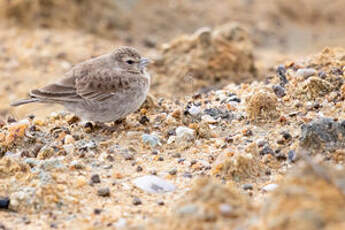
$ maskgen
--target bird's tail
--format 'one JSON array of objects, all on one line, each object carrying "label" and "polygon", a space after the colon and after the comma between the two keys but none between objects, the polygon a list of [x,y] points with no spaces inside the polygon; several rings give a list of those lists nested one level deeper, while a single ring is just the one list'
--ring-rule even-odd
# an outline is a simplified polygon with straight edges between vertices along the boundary
[{"label": "bird's tail", "polygon": [[38,102],[41,100],[37,98],[31,98],[29,99],[22,99],[14,102],[9,105],[14,106],[18,106],[30,103]]}]

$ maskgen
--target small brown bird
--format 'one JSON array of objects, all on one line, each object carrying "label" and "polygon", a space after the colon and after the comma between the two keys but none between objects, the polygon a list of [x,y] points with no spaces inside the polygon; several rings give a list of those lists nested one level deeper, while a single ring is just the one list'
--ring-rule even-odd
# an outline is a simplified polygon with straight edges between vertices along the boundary
[{"label": "small brown bird", "polygon": [[120,47],[112,52],[86,61],[76,65],[71,70],[66,73],[64,78],[57,82],[46,86],[42,88],[33,90],[29,94],[30,98],[17,101],[10,105],[17,106],[33,102],[48,103],[55,103],[63,105],[69,111],[86,120],[98,122],[109,122],[122,120],[129,114],[136,111],[142,105],[146,98],[150,85],[150,75],[146,72],[145,67],[149,62],[149,60],[141,57],[139,53],[133,48],[127,47]]}]

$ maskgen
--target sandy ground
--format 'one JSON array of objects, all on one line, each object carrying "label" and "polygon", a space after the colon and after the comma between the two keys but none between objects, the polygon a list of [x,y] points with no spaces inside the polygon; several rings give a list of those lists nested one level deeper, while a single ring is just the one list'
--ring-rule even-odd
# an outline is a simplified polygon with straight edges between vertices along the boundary
[{"label": "sandy ground", "polygon": [[[106,0],[95,6],[91,1],[70,1],[68,8],[64,2],[35,0],[27,6],[21,1],[2,3],[0,31],[0,127],[0,229],[256,229],[345,229],[343,208],[345,203],[344,160],[344,146],[345,50],[325,47],[343,47],[345,37],[343,1],[315,1],[310,0],[280,1],[208,1],[163,1],[166,5],[151,0],[123,1],[109,6]],[[25,97],[30,89],[42,86],[59,78],[74,64],[112,50],[121,45],[133,46],[155,61],[149,68],[152,77],[151,94],[155,96],[154,103],[147,103],[138,111],[128,117],[115,133],[109,134],[65,112],[62,107],[36,104],[12,109],[9,105],[14,99]],[[149,193],[135,183],[135,179],[153,174],[164,181],[154,182],[165,190],[164,183],[173,184],[173,191]],[[89,8],[93,9],[89,17],[84,17]],[[104,4],[109,11],[102,14]],[[110,12],[118,12],[115,17]]]}]

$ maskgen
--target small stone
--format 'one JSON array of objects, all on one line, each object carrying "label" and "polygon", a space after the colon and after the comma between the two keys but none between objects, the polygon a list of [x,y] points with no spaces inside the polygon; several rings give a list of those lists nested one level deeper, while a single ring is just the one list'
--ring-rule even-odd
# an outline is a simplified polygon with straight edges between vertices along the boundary
[{"label": "small stone", "polygon": [[184,206],[183,206],[177,210],[177,213],[182,216],[189,215],[196,213],[198,211],[198,207],[194,204],[188,204]]},{"label": "small stone", "polygon": [[177,169],[173,168],[175,169],[171,169],[169,172],[170,175],[176,175],[177,173]]},{"label": "small stone", "polygon": [[266,145],[267,146],[263,146],[265,147],[260,151],[260,155],[265,155],[269,154],[273,155],[274,153],[274,152],[270,147]]},{"label": "small stone", "polygon": [[272,183],[274,184],[269,184],[265,185],[262,189],[264,192],[268,192],[273,191],[279,187],[279,185],[277,184]]},{"label": "small stone", "polygon": [[142,136],[142,140],[144,144],[150,144],[152,148],[153,147],[154,147],[158,145],[161,145],[159,138],[156,136],[155,135],[143,134]]},{"label": "small stone", "polygon": [[222,215],[227,217],[231,216],[231,215],[233,211],[233,207],[230,205],[226,204],[222,204],[220,205],[219,206],[219,210]]},{"label": "small stone", "polygon": [[188,128],[184,126],[180,126],[176,129],[176,133],[177,141],[180,142],[185,141],[189,142],[187,141],[192,141],[194,139],[194,135],[195,131],[192,129]]},{"label": "small stone", "polygon": [[282,65],[279,65],[277,69],[277,73],[281,82],[281,86],[282,84],[283,86],[288,83],[288,81],[286,77],[286,70],[285,66],[281,64]]},{"label": "small stone", "polygon": [[171,156],[174,158],[180,158],[181,156],[181,154],[179,153],[175,153]]},{"label": "small stone", "polygon": [[164,161],[164,158],[161,156],[159,156],[157,160],[160,161]]},{"label": "small stone", "polygon": [[105,197],[109,197],[110,195],[110,189],[108,188],[101,188],[97,190],[97,192],[98,196]]},{"label": "small stone", "polygon": [[191,106],[192,107],[188,109],[188,113],[193,116],[196,116],[200,114],[201,112],[201,110],[199,106],[193,106],[195,105]]},{"label": "small stone", "polygon": [[150,193],[158,193],[171,192],[175,190],[177,188],[173,184],[156,176],[150,175],[145,175],[147,176],[139,177],[133,180],[134,185],[144,191]]},{"label": "small stone", "polygon": [[80,161],[76,160],[75,160],[70,163],[70,167],[76,169],[83,169],[84,167],[84,166]]},{"label": "small stone", "polygon": [[309,77],[317,74],[317,71],[315,69],[311,68],[301,68],[303,69],[298,69],[296,73],[297,76],[307,78]]},{"label": "small stone", "polygon": [[285,93],[285,89],[279,85],[273,85],[272,88],[275,94],[278,98],[281,98],[285,96],[286,95]]},{"label": "small stone", "polygon": [[97,215],[102,214],[100,213],[104,210],[97,208],[95,209],[94,210],[94,214]]},{"label": "small stone", "polygon": [[120,155],[122,155],[126,161],[134,160],[134,155],[128,152],[124,152]]},{"label": "small stone", "polygon": [[243,190],[253,190],[253,185],[251,184],[243,184],[242,187]]},{"label": "small stone", "polygon": [[189,172],[185,172],[183,175],[183,177],[190,178],[192,178],[192,174]]},{"label": "small stone", "polygon": [[141,202],[140,198],[136,197],[135,196],[132,202],[134,206],[135,205],[138,206],[136,205],[141,205],[142,204],[142,200]]},{"label": "small stone", "polygon": [[102,182],[101,181],[100,176],[97,174],[95,174],[91,176],[91,183],[94,184]]},{"label": "small stone", "polygon": [[294,150],[290,150],[288,153],[288,158],[289,162],[295,162],[296,158],[296,152]]},{"label": "small stone", "polygon": [[7,197],[3,198],[0,198],[0,209],[8,209],[10,204],[10,199]]},{"label": "small stone", "polygon": [[137,172],[142,172],[143,170],[144,169],[140,166],[137,166],[136,171]]},{"label": "small stone", "polygon": [[141,117],[139,121],[140,124],[144,125],[150,122],[149,118],[148,117],[144,115],[144,116]]},{"label": "small stone", "polygon": [[160,206],[163,206],[165,204],[164,201],[160,200],[156,203]]}]

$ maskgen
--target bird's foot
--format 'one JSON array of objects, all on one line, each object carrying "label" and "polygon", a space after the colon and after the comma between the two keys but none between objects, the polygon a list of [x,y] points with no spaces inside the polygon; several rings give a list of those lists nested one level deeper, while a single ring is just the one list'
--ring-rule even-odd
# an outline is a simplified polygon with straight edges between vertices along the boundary
[{"label": "bird's foot", "polygon": [[105,124],[106,123],[97,122],[95,123],[95,127],[101,130],[102,133],[107,134],[111,134],[119,130],[119,127],[124,123],[125,119],[121,119],[123,120],[120,120],[113,122],[109,125]]}]

